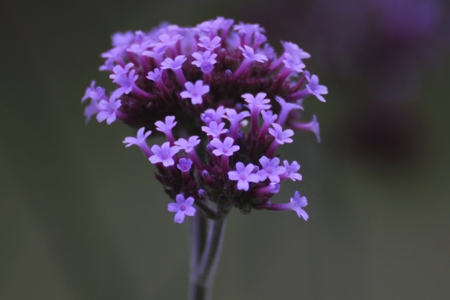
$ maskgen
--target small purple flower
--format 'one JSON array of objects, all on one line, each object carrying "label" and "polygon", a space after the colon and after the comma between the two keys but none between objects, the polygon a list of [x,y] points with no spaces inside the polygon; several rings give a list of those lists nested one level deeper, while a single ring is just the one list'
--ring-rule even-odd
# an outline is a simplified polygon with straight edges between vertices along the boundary
[{"label": "small purple flower", "polygon": [[169,69],[176,70],[181,68],[183,63],[188,59],[184,56],[186,55],[179,55],[175,57],[175,61],[168,57],[161,63],[161,69]]},{"label": "small purple flower", "polygon": [[291,42],[282,42],[284,48],[286,53],[290,54],[291,56],[299,58],[300,60],[302,59],[306,59],[311,57],[310,54],[304,51],[295,44]]},{"label": "small purple flower", "polygon": [[303,68],[305,68],[305,64],[296,56],[292,56],[291,54],[287,53],[284,54],[285,60],[283,60],[283,64],[284,63],[286,68],[291,69],[297,72],[303,72]]},{"label": "small purple flower", "polygon": [[280,115],[277,122],[278,124],[283,125],[290,111],[294,109],[299,109],[303,110],[303,107],[300,105],[296,103],[287,102],[282,98],[278,96],[276,96],[276,101],[280,104],[281,108]]},{"label": "small purple flower", "polygon": [[277,119],[278,115],[273,113],[271,110],[265,111],[267,110],[261,110],[261,114],[265,123],[271,124],[272,123]]},{"label": "small purple flower", "polygon": [[262,167],[263,168],[258,171],[258,175],[260,176],[260,181],[265,181],[268,177],[271,182],[276,183],[280,182],[280,179],[279,175],[284,174],[286,170],[284,166],[279,166],[280,162],[280,159],[276,157],[272,159],[270,159],[265,156],[262,156],[259,161]]},{"label": "small purple flower", "polygon": [[248,104],[248,107],[252,112],[257,111],[258,113],[262,110],[267,110],[271,109],[270,100],[265,98],[267,94],[262,92],[261,92],[256,95],[256,97],[251,94],[247,93],[242,95],[242,96]]},{"label": "small purple flower", "polygon": [[172,35],[174,36],[169,36],[168,34],[164,33],[159,36],[159,40],[162,42],[157,44],[159,46],[163,46],[170,47],[174,45],[180,40],[182,39],[182,36],[178,34]]},{"label": "small purple flower", "polygon": [[133,145],[136,145],[140,147],[144,144],[147,138],[147,137],[151,135],[152,131],[148,130],[150,131],[145,132],[145,127],[143,127],[139,129],[137,133],[137,137],[126,137],[123,142],[125,145],[126,143],[125,147],[129,147]]},{"label": "small purple flower", "polygon": [[269,132],[271,135],[275,137],[276,142],[281,145],[281,144],[288,143],[292,143],[293,141],[290,137],[294,135],[294,132],[290,129],[283,131],[282,127],[278,124],[274,123],[271,125],[275,128],[269,128]]},{"label": "small purple flower", "polygon": [[197,44],[199,46],[204,48],[209,51],[214,51],[214,49],[220,46],[221,37],[215,36],[212,40],[208,37],[206,36],[202,36],[204,37],[200,37],[199,39],[201,42]]},{"label": "small purple flower", "polygon": [[228,174],[229,180],[238,181],[237,185],[237,189],[240,190],[248,191],[249,189],[249,182],[251,182],[255,183],[259,182],[260,176],[257,174],[253,173],[255,167],[254,165],[250,163],[246,166],[241,162],[236,163],[236,171],[229,171]]},{"label": "small purple flower", "polygon": [[134,38],[134,34],[130,31],[128,31],[124,33],[120,32],[118,32],[112,35],[111,40],[112,38],[112,45],[116,47],[129,45],[133,40]]},{"label": "small purple flower", "polygon": [[250,116],[250,113],[247,111],[243,111],[238,114],[235,109],[226,109],[226,115],[223,117],[229,120],[231,124],[237,124],[244,119]]},{"label": "small purple flower", "polygon": [[181,138],[176,141],[175,140],[175,145],[179,146],[180,149],[185,151],[187,153],[191,152],[194,148],[194,147],[200,143],[198,136],[191,136],[188,140]]},{"label": "small purple flower", "polygon": [[210,87],[207,85],[203,85],[203,81],[198,79],[195,83],[195,85],[190,82],[186,82],[185,85],[186,91],[181,92],[180,95],[183,98],[191,98],[192,105],[193,104],[202,104],[203,100],[202,101],[202,96],[210,91]]},{"label": "small purple flower", "polygon": [[202,131],[204,131],[207,135],[212,137],[215,138],[228,131],[227,129],[223,129],[225,125],[226,124],[222,122],[218,124],[214,121],[211,121],[208,126],[202,126]]},{"label": "small purple flower", "polygon": [[264,44],[263,48],[262,49],[258,48],[257,51],[257,53],[260,53],[265,55],[270,60],[275,59],[276,57],[276,53],[273,47],[272,47],[268,44]]},{"label": "small purple flower", "polygon": [[201,118],[203,122],[208,126],[211,121],[215,121],[216,123],[220,123],[225,113],[225,109],[223,106],[219,106],[217,109],[217,110],[212,109],[208,109],[203,113],[201,114]]},{"label": "small purple flower", "polygon": [[223,142],[218,139],[219,138],[215,138],[210,142],[210,146],[211,145],[216,148],[216,149],[212,151],[214,155],[219,156],[229,156],[234,155],[232,154],[240,149],[241,148],[237,145],[233,145],[234,141],[234,139],[230,137],[226,137]]},{"label": "small purple flower", "polygon": [[196,60],[193,61],[192,64],[200,68],[201,68],[202,72],[206,74],[210,73],[213,69],[214,68],[214,64],[217,62],[215,58],[218,57],[216,56],[218,55],[213,53],[212,55],[210,51],[209,51],[202,52],[194,52],[192,55]]},{"label": "small purple flower", "polygon": [[241,22],[237,25],[235,25],[233,26],[234,30],[238,31],[238,33],[243,34],[251,34],[257,32],[261,33],[266,31],[264,30],[266,29],[262,28],[259,24],[246,24],[242,22]]},{"label": "small purple flower", "polygon": [[194,216],[196,211],[196,210],[193,206],[194,202],[194,198],[189,196],[186,200],[182,194],[178,194],[176,197],[176,203],[172,203],[168,204],[168,211],[174,213],[175,213],[174,222],[178,223],[180,224],[184,222],[185,216]]},{"label": "small purple flower", "polygon": [[84,114],[84,115],[86,118],[86,119],[85,123],[87,124],[92,116],[96,114],[100,111],[100,109],[98,105],[98,101],[96,100],[91,100],[89,105],[85,107]]},{"label": "small purple flower", "polygon": [[177,167],[178,169],[183,172],[188,172],[190,169],[192,165],[192,160],[188,158],[189,159],[183,158],[182,157],[177,165]]},{"label": "small purple flower", "polygon": [[81,100],[82,103],[89,98],[90,98],[90,95],[91,91],[95,90],[95,86],[96,82],[95,80],[92,80],[90,85],[86,90],[84,95]]},{"label": "small purple flower", "polygon": [[114,67],[115,69],[114,63],[118,61],[123,61],[123,51],[126,46],[120,46],[118,47],[112,48],[112,49],[106,52],[101,54],[101,57],[106,58],[105,64],[101,66],[100,66],[99,70],[104,71],[113,71],[114,73]]},{"label": "small purple flower", "polygon": [[95,87],[97,88],[91,90],[89,94],[89,97],[94,100],[107,100],[107,95],[106,97],[105,89],[99,86]]},{"label": "small purple flower", "polygon": [[263,63],[269,59],[263,54],[255,53],[253,48],[250,47],[246,45],[245,44],[243,49],[243,47],[239,47],[243,54],[243,56],[251,61],[256,61],[262,63]]},{"label": "small purple flower", "polygon": [[285,176],[289,178],[294,181],[298,180],[302,180],[302,175],[296,172],[300,169],[300,165],[295,161],[292,162],[292,164],[288,164],[290,163],[286,160],[284,160],[283,163],[285,167]]},{"label": "small purple flower", "polygon": [[166,133],[171,133],[172,128],[178,123],[175,120],[175,116],[166,116],[165,121],[166,122],[159,121],[155,122],[156,128],[156,130],[168,134]]},{"label": "small purple flower", "polygon": [[109,100],[110,101],[102,100],[98,103],[98,107],[99,111],[97,115],[97,118],[98,122],[102,122],[102,121],[106,120],[106,123],[109,125],[116,120],[116,112],[121,105],[121,101],[120,100],[116,100],[112,95]]},{"label": "small purple flower", "polygon": [[311,121],[307,123],[301,122],[290,122],[290,126],[295,129],[305,131],[312,131],[316,136],[318,143],[322,142],[321,141],[320,132],[320,128],[319,123],[317,120],[316,114],[315,116],[314,114]]},{"label": "small purple flower", "polygon": [[149,48],[150,44],[149,42],[146,42],[141,44],[137,43],[132,44],[131,46],[126,49],[129,53],[130,52],[134,53],[138,55],[142,55],[144,51],[145,52]]},{"label": "small purple flower", "polygon": [[306,222],[307,221],[309,217],[305,210],[303,210],[303,207],[307,206],[307,200],[305,196],[300,197],[300,195],[298,191],[296,191],[294,197],[289,199],[292,206],[291,209],[297,212],[297,214],[299,218],[303,218]]},{"label": "small purple flower", "polygon": [[322,85],[319,85],[319,79],[317,75],[312,75],[311,78],[308,74],[306,77],[309,83],[305,85],[307,86],[306,87],[307,91],[317,97],[320,101],[325,102],[327,101],[323,98],[322,94],[328,94],[328,90],[326,86]]},{"label": "small purple flower", "polygon": [[280,189],[280,184],[275,182],[271,182],[269,185],[269,190],[272,194],[276,194],[279,193]]},{"label": "small purple flower", "polygon": [[129,71],[134,65],[133,63],[128,63],[124,68],[120,65],[116,65],[112,70],[114,74],[111,74],[109,77],[114,80],[112,81],[115,82],[121,76],[128,73]]},{"label": "small purple flower", "polygon": [[[128,94],[132,91],[133,87],[134,84],[138,77],[138,75],[135,75],[135,71],[133,68],[128,74],[124,73],[120,73],[120,75],[115,75],[117,76],[111,75],[110,77],[114,76],[114,78],[113,82],[114,82],[120,86],[116,91],[114,91],[113,95],[118,98],[119,97],[123,94]],[[131,63],[127,65],[127,66],[131,64]]]},{"label": "small purple flower", "polygon": [[168,46],[161,45],[157,45],[151,50],[145,51],[141,54],[144,56],[155,58],[158,61],[160,61],[161,57],[165,54],[167,47]]},{"label": "small purple flower", "polygon": [[174,165],[173,155],[174,155],[179,152],[179,147],[175,146],[171,147],[169,142],[164,142],[161,147],[157,145],[152,146],[151,151],[155,154],[151,156],[150,155],[149,160],[152,164],[161,163],[166,167]]},{"label": "small purple flower", "polygon": [[159,68],[155,68],[153,71],[149,71],[147,76],[146,78],[155,82],[157,82],[161,80],[162,73],[160,69]]}]

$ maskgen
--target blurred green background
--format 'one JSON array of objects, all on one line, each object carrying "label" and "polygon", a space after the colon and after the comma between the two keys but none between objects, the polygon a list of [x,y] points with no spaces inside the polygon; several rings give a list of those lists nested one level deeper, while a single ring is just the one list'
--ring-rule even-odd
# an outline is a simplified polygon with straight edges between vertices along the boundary
[{"label": "blurred green background", "polygon": [[1,56],[4,60],[0,77],[0,299],[186,299],[188,283],[187,225],[173,224],[173,216],[166,211],[168,199],[154,177],[154,167],[146,161],[137,148],[125,149],[121,141],[133,131],[117,122],[110,126],[93,121],[85,127],[80,100],[92,78],[103,84],[108,81],[107,74],[97,70],[102,61],[99,55],[110,48],[110,35],[116,31],[149,30],[164,20],[187,27],[220,16],[250,23],[258,23],[265,27],[269,42],[280,50],[279,40],[293,41],[313,55],[305,64],[330,90],[325,104],[310,98],[306,102],[307,117],[314,113],[321,123],[322,143],[318,145],[311,133],[297,134],[295,143],[283,148],[282,157],[300,162],[303,181],[284,185],[275,201],[286,202],[297,188],[308,198],[309,222],[297,219],[295,213],[257,212],[245,216],[234,210],[230,216],[214,290],[215,299],[448,299],[450,292],[450,159],[449,84],[450,74],[449,9],[446,2],[436,0],[358,1],[221,0],[107,1],[1,0],[0,5]]}]

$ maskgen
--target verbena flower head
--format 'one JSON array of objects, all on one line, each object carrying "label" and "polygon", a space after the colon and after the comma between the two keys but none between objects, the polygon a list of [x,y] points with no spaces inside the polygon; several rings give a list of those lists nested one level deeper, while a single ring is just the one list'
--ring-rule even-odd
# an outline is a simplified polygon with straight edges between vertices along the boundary
[{"label": "verbena flower head", "polygon": [[[323,95],[329,92],[325,86],[319,85],[318,76],[309,74],[303,60],[311,56],[293,42],[282,42],[284,52],[277,56],[264,34],[264,29],[257,24],[240,23],[235,26],[233,20],[220,17],[215,20],[206,21],[194,27],[183,27],[165,24],[148,32],[139,31],[113,34],[112,40],[113,48],[101,55],[106,61],[99,69],[108,72],[116,89],[109,92],[92,82],[82,98],[82,102],[88,102],[85,112],[88,121],[94,115],[99,122],[106,120],[109,125],[117,120],[140,130],[136,137],[125,138],[126,146],[138,145],[157,170],[156,178],[162,183],[167,194],[176,202],[169,206],[169,210],[176,213],[175,222],[182,223],[185,216],[192,216],[195,211],[194,206],[205,216],[213,219],[235,207],[247,214],[253,209],[284,210],[295,210],[300,217],[307,218],[302,208],[306,205],[306,198],[298,196],[283,204],[275,204],[269,201],[281,188],[284,180],[301,180],[302,176],[298,172],[300,165],[296,162],[281,161],[277,152],[278,147],[293,142],[294,130],[311,131],[319,138],[319,128],[316,116],[310,123],[302,120],[304,98],[309,97],[324,101]],[[164,135],[168,141],[160,145],[146,145],[150,132],[154,135]],[[216,211],[209,209],[212,201],[218,206]]]}]

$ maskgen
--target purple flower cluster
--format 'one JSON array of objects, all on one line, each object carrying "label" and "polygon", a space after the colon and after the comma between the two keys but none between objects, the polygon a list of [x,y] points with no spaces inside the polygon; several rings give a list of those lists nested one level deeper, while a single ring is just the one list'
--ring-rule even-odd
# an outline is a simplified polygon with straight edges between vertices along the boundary
[{"label": "purple flower cluster", "polygon": [[[128,146],[137,145],[157,169],[156,177],[163,185],[168,195],[177,202],[169,204],[169,211],[176,213],[175,222],[182,223],[185,216],[192,216],[198,210],[208,217],[213,219],[235,207],[247,214],[252,209],[293,210],[306,220],[308,216],[303,208],[308,202],[297,192],[290,202],[283,204],[274,204],[268,200],[280,190],[280,183],[285,180],[301,180],[302,176],[298,172],[300,165],[296,162],[281,161],[276,152],[279,146],[293,142],[294,129],[313,132],[320,141],[318,121],[314,115],[311,122],[301,122],[303,99],[311,95],[323,101],[328,88],[319,84],[318,77],[305,70],[303,60],[311,56],[291,42],[283,42],[284,53],[278,58],[272,47],[267,43],[263,28],[256,24],[234,24],[234,20],[219,18],[202,23],[192,28],[184,28],[174,25],[163,25],[147,33],[141,31],[114,34],[112,38],[114,47],[101,55],[106,59],[100,70],[107,71],[117,88],[107,96],[104,88],[97,86],[93,81],[81,101],[91,100],[85,111],[87,121],[95,114],[99,122],[105,120],[109,125],[117,119],[138,129],[137,137],[127,137],[124,141]],[[168,139],[161,145],[148,146],[146,140],[152,132],[163,135]],[[217,203],[218,210],[211,209],[211,202]]]}]

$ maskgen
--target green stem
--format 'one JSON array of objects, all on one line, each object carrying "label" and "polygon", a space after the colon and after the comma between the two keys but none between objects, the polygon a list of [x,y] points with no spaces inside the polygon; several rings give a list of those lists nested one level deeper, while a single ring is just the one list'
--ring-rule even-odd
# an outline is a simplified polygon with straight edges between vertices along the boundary
[{"label": "green stem", "polygon": [[[225,229],[225,215],[217,220],[209,221],[209,229],[205,247],[202,252],[200,257],[191,259],[197,261],[197,264],[191,266],[190,290],[189,299],[192,300],[210,300],[213,280],[220,255],[222,245],[224,229]],[[206,237],[206,235],[199,235],[198,233],[192,232],[193,245],[196,241],[197,246],[201,244],[202,237]],[[198,247],[196,252],[194,248],[192,253],[198,253]]]}]

